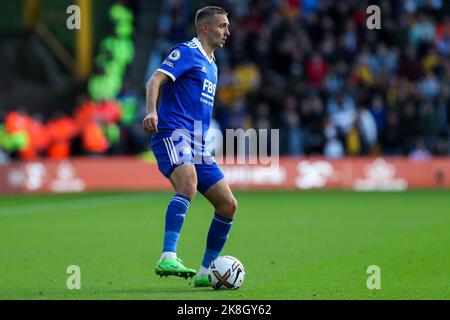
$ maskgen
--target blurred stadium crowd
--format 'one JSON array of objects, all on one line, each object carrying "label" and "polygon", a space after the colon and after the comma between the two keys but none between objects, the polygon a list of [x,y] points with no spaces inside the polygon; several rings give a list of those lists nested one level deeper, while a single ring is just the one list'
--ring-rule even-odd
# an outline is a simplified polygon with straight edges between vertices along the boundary
[{"label": "blurred stadium crowd", "polygon": [[[224,7],[229,13],[231,35],[224,48],[215,52],[219,73],[219,80],[214,112],[214,125],[224,130],[230,128],[280,129],[280,154],[285,155],[323,155],[330,158],[337,158],[347,155],[405,155],[421,158],[450,154],[450,1],[430,0],[369,1],[295,0],[228,0],[208,2],[181,0],[164,1],[158,25],[159,38],[150,56],[145,81],[158,66],[174,44],[190,40],[195,33],[193,18],[200,5],[212,4]],[[57,156],[73,154],[115,154],[124,152],[124,148],[112,147],[125,139],[133,139],[138,147],[132,148],[132,153],[138,153],[148,148],[148,138],[144,132],[138,130],[145,108],[145,89],[135,95],[138,106],[135,114],[129,115],[127,125],[121,122],[121,100],[101,102],[85,101],[75,111],[72,117],[47,122],[49,137],[64,137],[66,151]],[[378,4],[381,9],[381,30],[371,30],[366,27],[366,8],[371,4]],[[90,132],[84,125],[82,111],[94,105],[89,114],[97,114]],[[46,154],[53,157],[58,145],[42,143],[37,154]],[[18,114],[5,116],[5,124],[0,129],[0,136],[12,132],[11,117],[25,116]],[[28,133],[32,141],[43,137],[30,129]],[[61,132],[57,133],[58,121],[67,121],[60,124]],[[2,147],[12,155],[15,150]],[[18,154],[22,157],[28,156],[21,150]],[[35,157],[37,153],[29,153],[29,157]],[[89,137],[94,137],[90,148]]]}]

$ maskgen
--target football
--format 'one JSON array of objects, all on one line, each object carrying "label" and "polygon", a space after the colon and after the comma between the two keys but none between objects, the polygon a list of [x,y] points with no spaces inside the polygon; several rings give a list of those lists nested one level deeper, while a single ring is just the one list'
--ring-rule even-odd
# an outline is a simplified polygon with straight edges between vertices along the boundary
[{"label": "football", "polygon": [[234,257],[230,256],[220,256],[211,263],[209,270],[209,277],[212,287],[217,290],[218,289],[234,290],[240,288],[243,283],[245,275],[244,267],[240,261]]}]

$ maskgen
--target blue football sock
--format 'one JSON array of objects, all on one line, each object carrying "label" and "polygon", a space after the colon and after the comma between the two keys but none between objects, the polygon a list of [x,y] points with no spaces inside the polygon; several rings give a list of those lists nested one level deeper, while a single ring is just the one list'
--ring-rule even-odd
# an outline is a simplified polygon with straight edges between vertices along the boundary
[{"label": "blue football sock", "polygon": [[180,194],[176,194],[171,201],[168,206],[166,214],[165,223],[165,230],[164,239],[163,252],[177,252],[177,245],[181,229],[184,221],[185,215],[189,207],[191,200],[187,197]]},{"label": "blue football sock", "polygon": [[207,238],[207,243],[205,252],[202,264],[203,267],[208,268],[212,261],[216,259],[220,254],[224,246],[229,234],[231,227],[232,223],[232,219],[221,216],[215,213],[211,223]]}]

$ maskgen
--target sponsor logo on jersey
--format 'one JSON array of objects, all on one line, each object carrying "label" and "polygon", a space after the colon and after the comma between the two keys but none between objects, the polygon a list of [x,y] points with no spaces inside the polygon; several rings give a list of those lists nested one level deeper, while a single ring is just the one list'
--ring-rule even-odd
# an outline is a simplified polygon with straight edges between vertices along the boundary
[{"label": "sponsor logo on jersey", "polygon": [[203,91],[207,91],[209,95],[213,96],[214,97],[216,90],[216,84],[212,82],[207,79],[205,79],[203,85]]},{"label": "sponsor logo on jersey", "polygon": [[162,63],[168,66],[173,68],[174,66],[175,65],[171,62],[167,60],[166,60]]}]

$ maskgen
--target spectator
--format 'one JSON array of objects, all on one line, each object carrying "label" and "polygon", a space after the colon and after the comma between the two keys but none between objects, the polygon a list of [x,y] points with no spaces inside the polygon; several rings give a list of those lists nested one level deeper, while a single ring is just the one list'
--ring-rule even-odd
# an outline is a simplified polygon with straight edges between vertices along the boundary
[{"label": "spectator", "polygon": [[314,53],[311,58],[306,63],[305,68],[307,76],[308,76],[309,84],[314,87],[321,85],[327,73],[327,65],[326,63],[320,54],[316,53]]},{"label": "spectator", "polygon": [[417,138],[415,148],[410,152],[409,156],[412,160],[419,161],[427,160],[431,158],[431,153],[428,151],[422,138],[418,137],[420,138]]},{"label": "spectator", "polygon": [[408,154],[412,150],[416,143],[416,137],[420,135],[420,120],[415,103],[412,101],[407,101],[407,103],[402,106],[400,114],[399,125],[400,129],[400,133],[403,138],[403,144],[402,149],[405,154]]},{"label": "spectator", "polygon": [[440,89],[440,85],[435,75],[430,71],[428,71],[426,75],[422,81],[418,84],[418,88],[423,96],[428,100],[433,99],[438,95]]},{"label": "spectator", "polygon": [[387,119],[386,123],[385,128],[381,135],[381,139],[383,148],[383,153],[391,156],[398,155],[402,155],[401,144],[401,135],[399,125],[399,121],[397,112],[393,110],[390,110],[387,115]]},{"label": "spectator", "polygon": [[354,100],[349,94],[340,93],[335,97],[333,97],[329,100],[327,108],[332,121],[336,126],[339,131],[340,135],[345,135],[351,130],[353,125],[356,118],[356,113]]},{"label": "spectator", "polygon": [[343,157],[345,154],[344,146],[338,138],[337,129],[331,121],[327,117],[324,133],[326,138],[326,142],[324,148],[324,156],[328,158],[334,159]]},{"label": "spectator", "polygon": [[424,137],[425,144],[428,150],[434,151],[436,146],[438,134],[439,122],[437,115],[435,106],[433,101],[426,100],[428,101],[423,101],[420,107],[420,113],[421,125],[420,123],[421,129],[421,133]]},{"label": "spectator", "polygon": [[360,105],[357,111],[357,125],[359,130],[361,143],[361,153],[365,155],[371,154],[375,147],[378,141],[378,135],[376,123],[374,118],[370,112],[367,109]]},{"label": "spectator", "polygon": [[377,94],[373,96],[371,103],[371,107],[369,108],[370,112],[371,112],[376,124],[376,128],[378,133],[383,131],[385,122],[386,114],[386,108],[383,101],[382,96],[378,94]]},{"label": "spectator", "polygon": [[286,98],[283,111],[281,117],[282,138],[281,145],[282,152],[288,155],[302,155],[304,152],[304,148],[303,133],[300,127],[300,119],[298,111],[298,101],[296,97],[291,95]]}]

